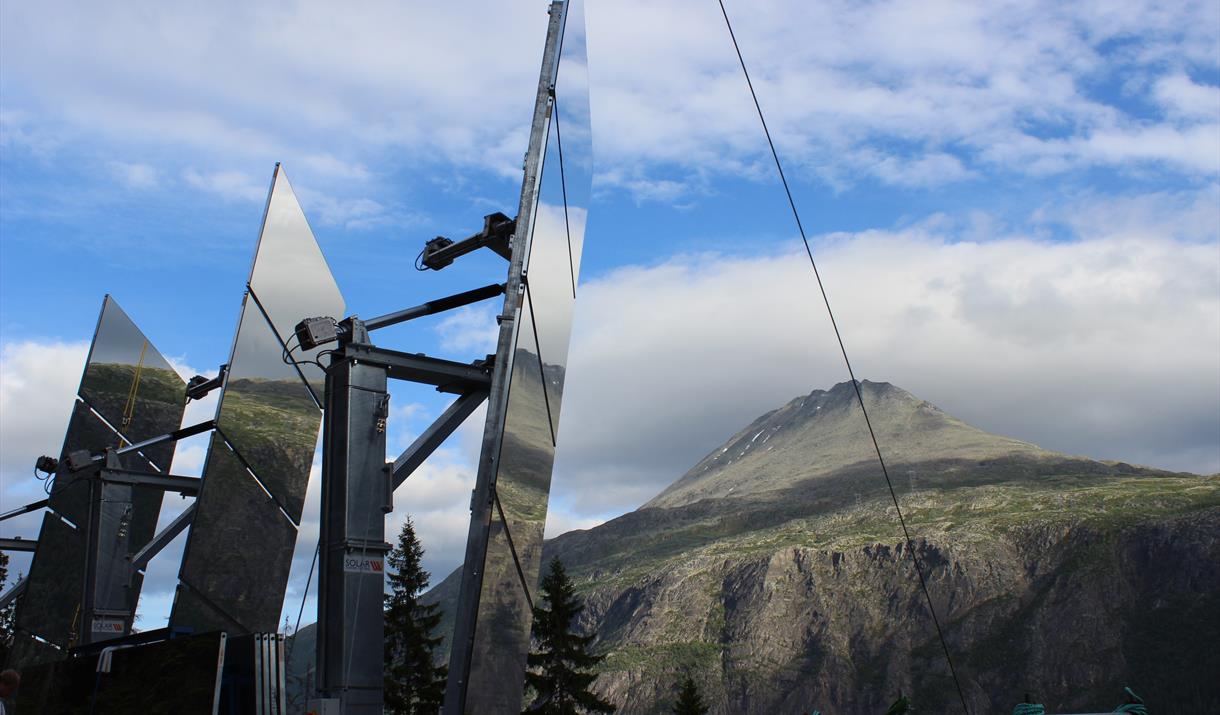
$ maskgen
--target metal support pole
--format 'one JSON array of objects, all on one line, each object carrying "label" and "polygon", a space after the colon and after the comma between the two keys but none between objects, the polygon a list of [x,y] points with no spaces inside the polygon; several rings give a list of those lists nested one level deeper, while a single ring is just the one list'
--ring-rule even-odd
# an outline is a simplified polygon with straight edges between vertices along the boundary
[{"label": "metal support pole", "polygon": [[169,442],[174,442],[212,430],[215,426],[215,420],[208,420],[203,422],[161,435],[141,441],[118,450],[117,454],[122,455],[146,449],[150,447]]},{"label": "metal support pole", "polygon": [[132,484],[111,482],[104,480],[105,469],[120,469],[118,455],[108,450],[104,471],[90,479],[89,486],[91,498],[87,528],[86,576],[83,592],[80,643],[88,644],[123,636],[130,632],[134,615],[134,605],[131,601],[130,578],[130,526],[133,504]]},{"label": "metal support pole", "polygon": [[499,284],[493,284],[484,287],[427,302],[420,305],[364,321],[366,330],[370,331],[472,304],[503,294],[505,285]]},{"label": "metal support pole", "polygon": [[471,506],[471,518],[458,598],[443,712],[447,715],[463,715],[467,709],[467,692],[470,682],[472,660],[494,500],[495,486],[517,335],[517,319],[521,313],[524,262],[528,252],[529,228],[533,223],[541,178],[542,164],[551,118],[551,97],[557,72],[566,11],[565,2],[555,1],[550,4],[548,29],[536,97],[519,207],[506,287],[506,297],[501,315],[494,374],[490,388],[487,414],[474,493]]},{"label": "metal support pole", "polygon": [[[324,419],[317,654],[318,688],[322,697],[339,701],[339,712],[348,715],[380,715],[383,711],[383,623],[384,558],[391,545],[385,542],[385,514],[392,510],[391,472],[385,460],[386,439],[385,428],[388,415],[387,366],[357,359],[348,353],[327,370]],[[367,341],[367,333],[360,328],[352,334]]]},{"label": "metal support pole", "polygon": [[0,514],[0,521],[2,521],[41,509],[49,504],[49,499],[44,499]]}]

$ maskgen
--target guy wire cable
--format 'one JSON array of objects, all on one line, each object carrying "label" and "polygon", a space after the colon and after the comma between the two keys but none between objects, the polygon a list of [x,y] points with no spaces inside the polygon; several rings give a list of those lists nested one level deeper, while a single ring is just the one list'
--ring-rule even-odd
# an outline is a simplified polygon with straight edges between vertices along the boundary
[{"label": "guy wire cable", "polygon": [[787,180],[744,60],[723,1],[717,0],[746,80],[790,207],[805,248],[847,369],[873,445],[903,532],[907,548],[917,572],[919,581],[963,709],[969,715],[970,711],[959,680],[932,600],[927,585],[923,567],[917,555],[876,436],[866,409],[859,383],[856,379],[839,329]]},{"label": "guy wire cable", "polygon": [[302,593],[301,601],[296,622],[293,629],[293,639],[287,649],[286,660],[290,661],[292,651],[296,642],[296,636],[299,632],[300,624],[304,608],[312,581],[312,579],[320,552],[320,546],[321,542],[320,537],[316,545],[305,587]]}]

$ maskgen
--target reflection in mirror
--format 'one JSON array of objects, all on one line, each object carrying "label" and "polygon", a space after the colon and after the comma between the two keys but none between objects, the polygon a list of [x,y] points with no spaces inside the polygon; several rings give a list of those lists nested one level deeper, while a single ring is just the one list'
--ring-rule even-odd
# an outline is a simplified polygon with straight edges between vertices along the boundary
[{"label": "reflection in mirror", "polygon": [[534,211],[529,253],[526,266],[527,300],[530,304],[537,337],[536,349],[547,369],[547,397],[554,436],[558,437],[558,426],[575,298],[579,276],[592,178],[592,154],[583,9],[583,2],[569,2],[537,206]]},{"label": "reflection in mirror", "polygon": [[517,331],[502,438],[492,489],[498,503],[492,512],[467,693],[466,713],[520,711],[531,620],[530,603],[537,585],[573,311],[582,252],[591,181],[591,160],[583,13],[583,2],[571,0],[567,3],[564,35],[538,194],[532,210],[533,221],[527,238],[526,289],[515,325]]},{"label": "reflection in mirror", "polygon": [[225,445],[222,437],[214,432],[205,466],[204,492],[200,495],[180,573],[180,583],[170,620],[172,626],[191,626],[198,632],[222,628],[231,632],[275,631],[289,574],[290,561],[297,530],[276,504],[252,477],[234,452]]},{"label": "reflection in mirror", "polygon": [[[137,442],[174,431],[181,426],[185,408],[185,382],[169,362],[148,340],[112,297],[106,295],[79,390],[80,398],[122,435],[121,440],[78,402],[60,463],[71,450],[83,449],[98,452],[107,447],[118,447],[123,442]],[[134,491],[130,530],[131,545],[138,550],[154,536],[164,493],[155,489],[139,489]],[[138,455],[126,455],[120,462],[127,469],[170,472],[175,446],[171,441],[142,450]],[[87,489],[72,487],[73,477],[63,471],[56,480],[56,491],[76,492],[65,500],[80,501],[88,497]],[[84,509],[59,512],[77,525],[83,525]]]},{"label": "reflection in mirror", "polygon": [[505,683],[519,683],[529,648],[530,602],[536,590],[554,451],[538,357],[532,349],[534,340],[527,304],[523,307],[518,349],[514,359],[495,493],[499,508],[493,509],[478,617],[478,635],[471,663],[470,688],[467,703],[469,712],[500,712],[514,702],[519,708],[522,692],[519,686],[506,687]]},{"label": "reflection in mirror", "polygon": [[203,473],[203,481],[180,573],[180,584],[170,623],[200,629],[228,621],[226,628],[240,632],[275,629],[286,584],[320,422],[320,413],[296,371],[282,361],[282,347],[255,301],[246,299],[218,411],[217,432],[213,435]]},{"label": "reflection in mirror", "polygon": [[[79,391],[80,397],[130,442],[137,442],[173,431],[180,426],[185,406],[185,382],[111,297],[106,296]],[[145,455],[162,471],[169,471],[174,447],[171,442],[148,449]]]},{"label": "reflection in mirror", "polygon": [[294,522],[299,523],[320,421],[320,413],[293,367],[284,363],[280,343],[256,305],[247,299],[240,323],[217,415],[218,428],[269,493],[276,499]]},{"label": "reflection in mirror", "polygon": [[[294,326],[304,318],[326,316],[341,320],[344,316],[345,302],[282,167],[277,164],[249,282],[251,292],[271,323],[280,341],[287,343],[294,333]],[[294,350],[292,356],[314,391],[317,402],[321,403],[324,384],[324,372],[312,361],[317,359],[317,353],[332,345],[306,351]]]},{"label": "reflection in mirror", "polygon": [[[68,647],[75,640],[72,635],[76,627],[75,615],[79,612],[84,578],[86,540],[83,532],[73,528],[51,511],[44,513],[37,552],[31,566],[26,591],[18,601],[19,606],[15,615],[15,624],[18,631],[36,636],[62,648]],[[49,653],[44,649],[30,649],[31,656]]]}]

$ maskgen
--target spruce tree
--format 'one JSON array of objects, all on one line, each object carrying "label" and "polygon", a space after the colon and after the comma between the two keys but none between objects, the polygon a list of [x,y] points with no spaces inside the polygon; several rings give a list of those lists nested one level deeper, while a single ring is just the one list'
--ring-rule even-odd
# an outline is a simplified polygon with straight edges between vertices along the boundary
[{"label": "spruce tree", "polygon": [[913,712],[914,710],[908,697],[900,693],[899,697],[887,710],[885,715],[904,715]]},{"label": "spruce tree", "polygon": [[423,550],[415,534],[412,521],[408,518],[401,529],[396,547],[388,553],[390,593],[385,596],[384,695],[385,711],[394,715],[436,714],[442,704],[448,668],[434,665],[434,651],[442,638],[431,635],[442,619],[436,604],[421,604],[417,597],[427,588],[430,576],[421,566]]},{"label": "spruce tree", "polygon": [[[0,610],[0,668],[6,664],[13,643],[14,629],[13,619],[14,615],[14,605],[10,604]],[[8,555],[0,550],[0,592],[6,591],[9,559]]]},{"label": "spruce tree", "polygon": [[589,687],[596,675],[589,671],[605,657],[590,653],[590,647],[595,635],[583,635],[573,630],[573,625],[584,608],[559,558],[550,561],[549,570],[541,584],[540,595],[542,599],[533,609],[532,637],[535,648],[528,656],[529,670],[526,674],[526,686],[533,694],[532,704],[524,712],[548,715],[575,715],[579,713],[613,713],[616,708],[590,691]]},{"label": "spruce tree", "polygon": [[709,711],[709,707],[705,705],[697,686],[691,676],[687,674],[680,683],[679,690],[679,697],[672,710],[675,715],[706,715]]}]

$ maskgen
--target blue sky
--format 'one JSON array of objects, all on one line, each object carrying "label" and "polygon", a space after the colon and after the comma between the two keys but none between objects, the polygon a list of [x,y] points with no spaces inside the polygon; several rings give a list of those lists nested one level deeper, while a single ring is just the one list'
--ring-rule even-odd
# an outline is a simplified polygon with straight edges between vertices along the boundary
[{"label": "blue sky", "polygon": [[[860,376],[893,382],[981,427],[1070,453],[1204,472],[1220,469],[1220,8],[1208,2],[961,3],[892,1],[727,3]],[[501,259],[477,255],[435,275],[410,268],[426,238],[473,233],[485,212],[514,210],[546,18],[544,2],[484,3],[125,3],[115,6],[46,2],[0,4],[0,347],[3,351],[1,507],[36,499],[31,460],[57,449],[101,297],[111,292],[160,349],[191,371],[209,371],[225,360],[274,162],[284,166],[353,312],[367,317],[501,278]],[[639,505],[752,418],[794,396],[846,379],[716,3],[590,0],[587,14],[595,170],[553,500],[551,533],[593,524]],[[445,574],[460,557],[475,440],[468,431],[397,496],[421,524],[434,573]],[[399,349],[468,358],[487,351],[486,311],[474,310],[385,335]],[[402,448],[444,405],[424,389],[395,390],[394,448]],[[176,566],[168,553],[146,589],[149,620],[165,606]],[[178,471],[198,470],[203,452],[197,443],[179,451]],[[5,535],[35,527],[5,522]]]}]

